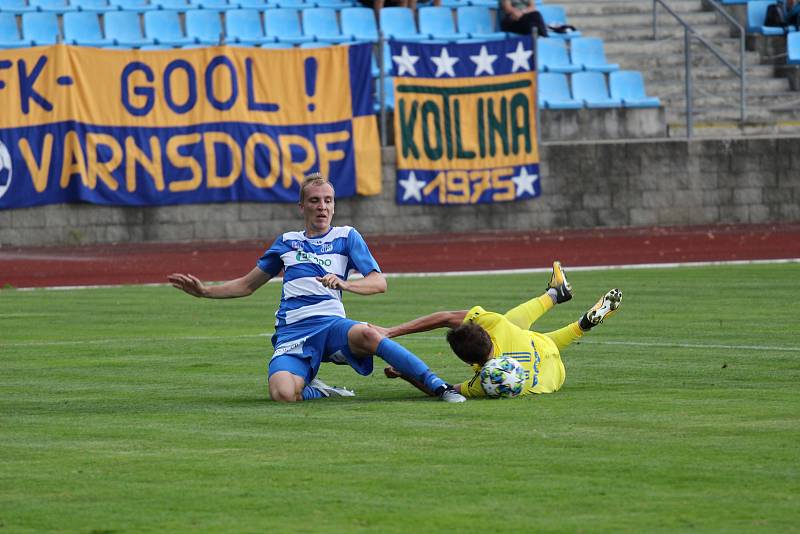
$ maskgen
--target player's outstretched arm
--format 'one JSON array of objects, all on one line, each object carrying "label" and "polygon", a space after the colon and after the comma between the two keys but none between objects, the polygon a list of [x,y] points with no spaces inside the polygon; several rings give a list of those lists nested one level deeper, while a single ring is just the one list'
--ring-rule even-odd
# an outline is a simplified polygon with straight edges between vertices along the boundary
[{"label": "player's outstretched arm", "polygon": [[443,311],[424,316],[402,324],[387,328],[376,327],[384,335],[390,338],[397,337],[414,333],[427,331],[445,327],[450,328],[456,328],[462,323],[467,314],[466,310],[461,311]]},{"label": "player's outstretched arm", "polygon": [[337,289],[363,295],[371,295],[385,292],[387,287],[386,279],[381,272],[373,271],[361,279],[350,281],[343,280],[335,274],[330,273],[322,277],[316,279],[326,287],[333,289]]},{"label": "player's outstretched arm", "polygon": [[213,298],[233,298],[249,296],[273,277],[257,267],[244,276],[218,285],[207,285],[191,274],[174,273],[168,276],[169,282],[176,288],[196,297]]}]

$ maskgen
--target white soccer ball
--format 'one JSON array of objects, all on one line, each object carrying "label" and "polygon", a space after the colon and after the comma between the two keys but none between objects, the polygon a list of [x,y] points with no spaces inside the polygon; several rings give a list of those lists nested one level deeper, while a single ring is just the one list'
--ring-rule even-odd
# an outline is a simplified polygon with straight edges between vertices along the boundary
[{"label": "white soccer ball", "polygon": [[488,397],[514,397],[518,396],[522,393],[527,375],[526,371],[518,361],[513,358],[504,356],[488,360],[481,369],[480,374],[481,385]]}]

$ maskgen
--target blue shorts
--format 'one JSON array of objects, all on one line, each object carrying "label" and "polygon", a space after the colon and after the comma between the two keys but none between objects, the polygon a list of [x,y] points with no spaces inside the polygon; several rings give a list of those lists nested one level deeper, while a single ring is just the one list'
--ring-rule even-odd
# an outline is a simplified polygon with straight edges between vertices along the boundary
[{"label": "blue shorts", "polygon": [[323,361],[344,365],[349,365],[360,375],[370,375],[373,370],[372,356],[358,358],[353,355],[348,345],[348,332],[354,325],[362,323],[339,317],[331,317],[321,321],[315,320],[312,327],[303,335],[294,334],[290,340],[283,339],[279,331],[273,336],[274,352],[269,364],[269,377],[279,371],[287,371],[304,379],[307,384],[316,376]]}]

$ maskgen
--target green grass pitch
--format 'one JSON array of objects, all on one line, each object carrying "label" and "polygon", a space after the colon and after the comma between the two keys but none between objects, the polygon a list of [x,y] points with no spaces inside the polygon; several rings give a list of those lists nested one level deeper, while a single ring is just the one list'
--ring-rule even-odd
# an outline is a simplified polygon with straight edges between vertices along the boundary
[{"label": "green grass pitch", "polygon": [[[266,364],[279,284],[269,284],[251,298],[225,301],[197,300],[166,286],[0,292],[0,532],[360,532],[433,532],[457,529],[468,532],[674,532],[799,532],[800,502],[800,338],[797,327],[800,269],[798,263],[569,272],[577,296],[541,318],[534,329],[546,332],[575,319],[607,289],[620,286],[625,295],[621,311],[563,354],[568,376],[563,391],[551,395],[450,405],[425,397],[401,381],[384,379],[379,359],[372,377],[359,377],[347,367],[323,366],[320,376],[327,382],[356,389],[358,397],[282,405],[266,400]],[[548,274],[390,279],[388,294],[372,297],[344,296],[350,317],[386,325],[441,309],[466,309],[475,304],[502,312],[543,290]],[[449,353],[441,330],[400,339],[450,382],[465,380],[470,370]]]}]

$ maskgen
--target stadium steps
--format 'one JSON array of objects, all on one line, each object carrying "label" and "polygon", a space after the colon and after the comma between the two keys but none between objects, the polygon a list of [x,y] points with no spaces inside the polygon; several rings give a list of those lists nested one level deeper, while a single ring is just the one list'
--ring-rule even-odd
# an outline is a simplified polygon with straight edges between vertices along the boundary
[{"label": "stadium steps", "polygon": [[[608,61],[619,64],[621,69],[638,70],[643,74],[648,94],[660,98],[665,109],[670,135],[685,135],[684,29],[662,9],[658,10],[658,40],[652,40],[652,0],[604,0],[588,3],[583,0],[559,0],[566,10],[568,21],[585,35],[603,38]],[[764,64],[756,51],[745,52],[747,108],[746,122],[739,125],[739,78],[735,75],[699,43],[692,45],[693,103],[694,136],[775,135],[800,131],[800,93],[791,91],[788,79],[777,77],[774,66]],[[668,6],[693,25],[699,34],[714,44],[728,61],[737,66],[739,62],[739,38],[731,36],[733,31],[730,25],[713,11],[705,10],[702,0],[670,0]]]}]

